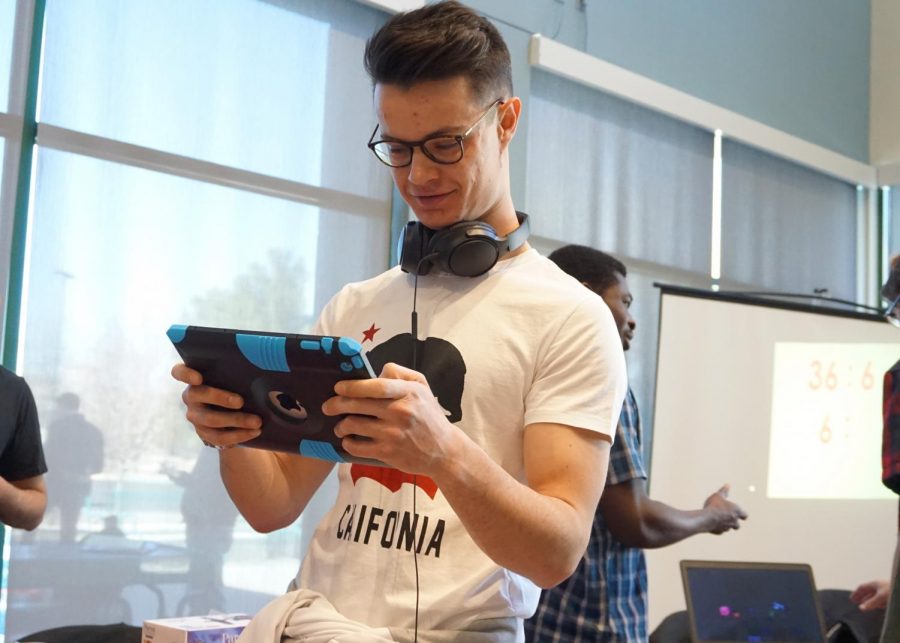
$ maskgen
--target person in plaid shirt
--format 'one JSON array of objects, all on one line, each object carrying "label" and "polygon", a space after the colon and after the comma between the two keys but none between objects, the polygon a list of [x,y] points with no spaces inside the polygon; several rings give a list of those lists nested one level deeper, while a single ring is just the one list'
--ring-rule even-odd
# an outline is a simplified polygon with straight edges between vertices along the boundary
[{"label": "person in plaid shirt", "polygon": [[[882,479],[884,484],[896,493],[900,494],[900,359],[885,373],[883,401],[884,417],[883,432]],[[900,253],[892,258],[890,274],[882,289],[882,297],[889,302],[884,316],[894,324],[900,325]]]},{"label": "person in plaid shirt", "polygon": [[[884,375],[883,402],[882,478],[884,485],[900,495],[900,358]],[[861,610],[886,609],[881,641],[900,641],[900,592],[896,591],[900,569],[900,523],[898,523],[898,542],[894,557],[893,584],[886,581],[871,581],[858,586],[850,598],[859,605]],[[889,276],[882,289],[881,295],[888,303],[884,314],[886,319],[893,324],[900,326],[900,253],[891,258]]]},{"label": "person in plaid shirt", "polygon": [[[606,486],[595,514],[589,545],[575,573],[561,584],[543,592],[536,614],[525,623],[526,639],[536,643],[626,642],[647,640],[647,574],[643,549],[666,546],[700,533],[720,534],[738,528],[747,515],[741,507],[727,499],[729,488],[727,484],[708,497],[701,509],[689,511],[680,510],[648,498],[646,491],[646,472],[642,455],[639,413],[634,394],[628,389],[611,453]],[[613,314],[625,351],[629,349],[637,325],[629,310],[632,298],[626,279],[626,268],[621,262],[603,252],[585,246],[567,245],[555,251],[548,256],[565,271],[604,299]]]}]

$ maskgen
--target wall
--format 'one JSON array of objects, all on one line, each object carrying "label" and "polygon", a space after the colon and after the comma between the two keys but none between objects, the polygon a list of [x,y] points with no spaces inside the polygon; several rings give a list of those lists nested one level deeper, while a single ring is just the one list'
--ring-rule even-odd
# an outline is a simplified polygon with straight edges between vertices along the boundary
[{"label": "wall", "polygon": [[871,127],[870,140],[871,162],[876,165],[900,162],[900,120],[897,116],[900,112],[900,74],[897,67],[900,62],[900,40],[896,37],[900,29],[900,4],[893,0],[872,0],[871,75]]},{"label": "wall", "polygon": [[[870,3],[838,0],[755,0],[751,2],[724,2],[720,0],[539,0],[470,0],[466,2],[494,19],[525,31],[540,33],[590,54],[855,159],[869,162],[869,99]],[[893,0],[877,0],[886,5]]]}]

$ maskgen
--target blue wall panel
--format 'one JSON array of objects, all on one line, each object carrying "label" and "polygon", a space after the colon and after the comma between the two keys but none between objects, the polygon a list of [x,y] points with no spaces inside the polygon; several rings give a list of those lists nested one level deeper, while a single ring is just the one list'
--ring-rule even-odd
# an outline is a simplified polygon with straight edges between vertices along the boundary
[{"label": "blue wall panel", "polygon": [[538,32],[590,54],[855,159],[868,162],[869,127],[870,1],[834,0],[585,0],[583,10],[578,0],[468,0],[468,4],[497,20],[528,33]]}]

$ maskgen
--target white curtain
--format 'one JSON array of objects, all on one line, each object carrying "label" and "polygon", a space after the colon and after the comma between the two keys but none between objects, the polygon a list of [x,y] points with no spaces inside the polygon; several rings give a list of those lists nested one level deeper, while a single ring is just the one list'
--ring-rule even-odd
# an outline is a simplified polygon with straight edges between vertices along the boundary
[{"label": "white curtain", "polygon": [[726,140],[723,145],[722,279],[770,291],[810,294],[819,288],[836,298],[854,300],[856,283],[856,220],[857,194],[854,186],[739,143]]},{"label": "white curtain", "polygon": [[526,203],[534,218],[533,229],[536,234],[560,241],[589,245],[627,257],[692,271],[705,271],[709,265],[712,158],[712,134],[603,93],[538,70],[533,74],[528,137],[528,177]]},{"label": "white curtain", "polygon": [[539,249],[546,252],[566,243],[585,244],[615,255],[624,262],[629,271],[628,281],[634,296],[632,311],[637,323],[637,336],[628,355],[629,380],[636,393],[644,422],[644,445],[648,453],[651,440],[659,291],[653,285],[656,281],[695,286],[707,286],[704,275],[709,266],[713,137],[709,133],[612,96],[542,71],[533,71],[531,87],[526,201],[525,208],[533,217],[532,229]]}]

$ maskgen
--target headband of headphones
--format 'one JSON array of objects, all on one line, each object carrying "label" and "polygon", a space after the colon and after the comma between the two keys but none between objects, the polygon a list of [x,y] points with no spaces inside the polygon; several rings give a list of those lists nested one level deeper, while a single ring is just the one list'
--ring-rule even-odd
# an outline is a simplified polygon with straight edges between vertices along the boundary
[{"label": "headband of headphones", "polygon": [[490,225],[479,221],[462,221],[440,230],[433,230],[416,221],[407,224],[400,239],[401,255],[400,263],[403,271],[411,274],[426,275],[434,268],[442,272],[459,276],[476,277],[488,272],[504,254],[518,249],[527,241],[530,230],[527,214],[516,212],[519,226],[505,237],[500,237]]}]

